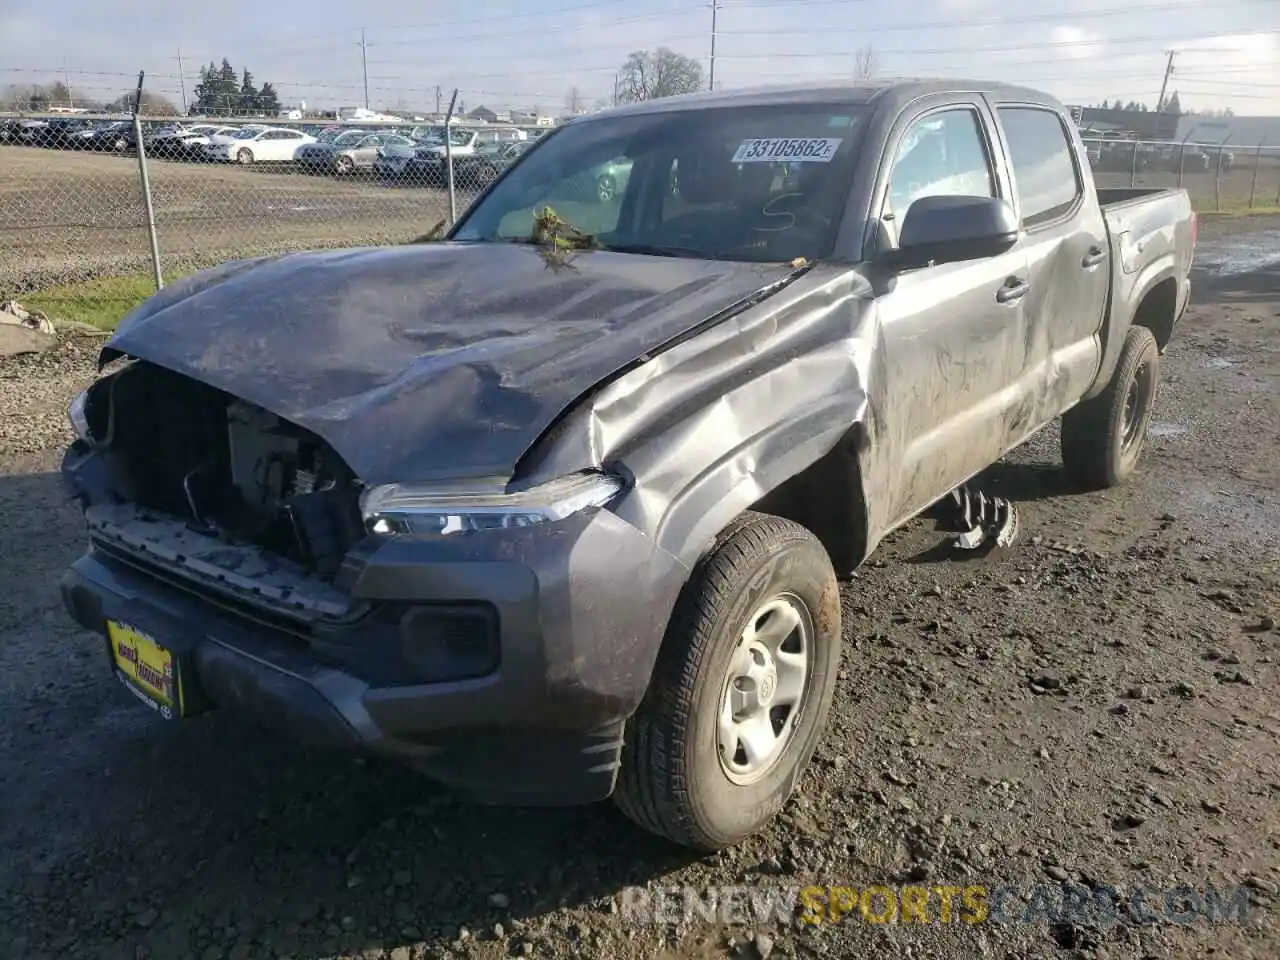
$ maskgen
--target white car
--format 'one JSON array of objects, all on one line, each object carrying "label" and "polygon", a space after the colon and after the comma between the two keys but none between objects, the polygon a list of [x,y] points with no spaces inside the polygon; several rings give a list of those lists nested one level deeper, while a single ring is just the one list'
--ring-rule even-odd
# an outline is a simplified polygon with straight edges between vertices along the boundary
[{"label": "white car", "polygon": [[297,150],[304,145],[315,142],[315,138],[301,131],[285,128],[254,129],[245,128],[230,136],[213,136],[204,148],[206,159],[223,162],[235,162],[245,165],[261,162],[289,162],[294,160]]},{"label": "white car", "polygon": [[182,137],[183,156],[187,159],[202,160],[207,158],[206,148],[213,138],[218,136],[233,137],[241,128],[233,126],[223,126],[211,124],[200,124],[188,128],[188,134]]}]

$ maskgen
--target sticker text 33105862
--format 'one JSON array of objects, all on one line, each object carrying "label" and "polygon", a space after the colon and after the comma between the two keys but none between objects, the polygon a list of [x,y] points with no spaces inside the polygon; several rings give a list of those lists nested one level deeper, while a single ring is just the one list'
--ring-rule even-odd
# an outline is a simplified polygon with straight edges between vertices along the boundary
[{"label": "sticker text 33105862", "polygon": [[815,162],[826,163],[831,161],[842,142],[842,138],[813,137],[809,138],[764,138],[744,140],[736,150],[732,162],[737,163],[762,162]]}]

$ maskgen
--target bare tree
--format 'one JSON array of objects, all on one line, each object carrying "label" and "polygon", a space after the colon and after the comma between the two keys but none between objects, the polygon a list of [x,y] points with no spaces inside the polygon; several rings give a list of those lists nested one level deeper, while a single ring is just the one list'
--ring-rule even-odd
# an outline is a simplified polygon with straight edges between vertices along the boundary
[{"label": "bare tree", "polygon": [[[173,102],[162,96],[144,90],[139,111],[140,115],[161,116],[181,116],[181,111]],[[108,112],[115,112],[131,113],[134,108],[136,99],[136,92],[126,91],[105,107]]]},{"label": "bare tree", "polygon": [[582,112],[583,106],[583,98],[579,89],[575,86],[570,89],[565,98],[565,107],[567,115],[571,116],[575,116]]},{"label": "bare tree", "polygon": [[660,46],[655,51],[640,51],[632,53],[625,62],[618,78],[618,101],[624,103],[633,103],[699,91],[703,88],[702,67],[699,61]]},{"label": "bare tree", "polygon": [[878,72],[878,59],[872,46],[869,44],[857,52],[854,66],[855,79],[864,81],[873,79]]}]

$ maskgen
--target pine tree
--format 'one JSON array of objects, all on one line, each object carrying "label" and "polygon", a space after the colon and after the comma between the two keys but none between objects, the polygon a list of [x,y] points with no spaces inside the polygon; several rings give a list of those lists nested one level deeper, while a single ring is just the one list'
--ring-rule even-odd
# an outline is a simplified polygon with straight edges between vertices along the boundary
[{"label": "pine tree", "polygon": [[270,82],[264,82],[258,95],[258,108],[265,116],[277,116],[280,111],[280,106],[278,94]]},{"label": "pine tree", "polygon": [[228,115],[234,114],[238,103],[240,87],[236,72],[228,59],[224,58],[218,72],[218,76],[216,88],[216,101],[219,112]]},{"label": "pine tree", "polygon": [[245,68],[240,86],[238,98],[238,112],[244,115],[254,115],[262,109],[259,100],[259,93],[253,82],[252,76],[249,70]]}]

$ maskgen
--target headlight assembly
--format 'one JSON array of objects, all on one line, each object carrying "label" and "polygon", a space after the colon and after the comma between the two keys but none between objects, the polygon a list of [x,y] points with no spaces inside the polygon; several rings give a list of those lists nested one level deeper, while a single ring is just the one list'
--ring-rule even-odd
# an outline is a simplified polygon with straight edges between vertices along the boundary
[{"label": "headlight assembly", "polygon": [[563,519],[587,509],[605,506],[622,491],[624,484],[620,478],[603,473],[582,473],[568,476],[518,492],[478,492],[415,484],[391,484],[369,488],[362,496],[360,504],[366,528],[374,534],[389,535],[420,533],[449,534],[473,531],[527,527]]}]

